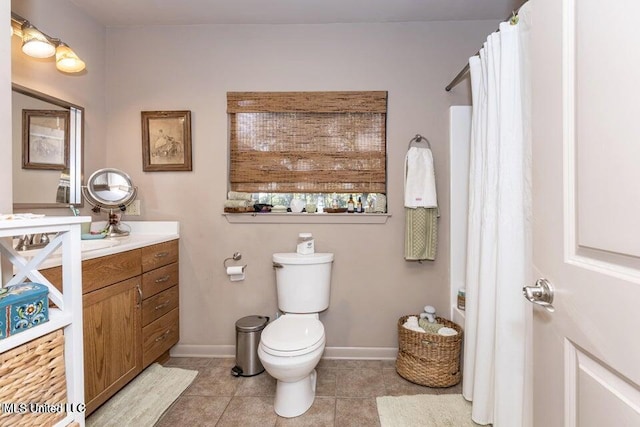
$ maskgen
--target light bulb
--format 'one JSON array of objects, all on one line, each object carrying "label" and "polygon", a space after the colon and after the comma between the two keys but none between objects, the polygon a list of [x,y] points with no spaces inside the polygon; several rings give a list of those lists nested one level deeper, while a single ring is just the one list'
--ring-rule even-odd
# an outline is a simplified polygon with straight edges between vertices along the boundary
[{"label": "light bulb", "polygon": [[56,51],[56,66],[58,70],[69,73],[74,73],[79,72],[85,69],[85,63],[81,60],[79,58],[71,48],[63,42],[59,42]]},{"label": "light bulb", "polygon": [[25,22],[22,27],[22,38],[23,40],[22,51],[29,56],[37,58],[47,58],[52,56],[55,54],[56,50],[55,46],[38,30],[29,23]]}]

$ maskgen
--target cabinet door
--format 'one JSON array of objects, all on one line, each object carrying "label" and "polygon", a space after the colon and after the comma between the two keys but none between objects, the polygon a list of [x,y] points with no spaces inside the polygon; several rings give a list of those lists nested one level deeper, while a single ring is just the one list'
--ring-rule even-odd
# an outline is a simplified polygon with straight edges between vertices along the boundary
[{"label": "cabinet door", "polygon": [[140,277],[132,278],[83,295],[84,362],[85,368],[85,400],[87,404],[87,415],[92,412],[128,382],[142,371],[141,333],[141,300]]}]

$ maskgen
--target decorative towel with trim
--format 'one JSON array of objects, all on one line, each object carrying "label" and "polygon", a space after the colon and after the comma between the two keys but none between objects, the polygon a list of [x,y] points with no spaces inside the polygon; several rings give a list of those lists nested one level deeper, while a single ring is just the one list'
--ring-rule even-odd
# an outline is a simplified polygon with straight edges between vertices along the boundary
[{"label": "decorative towel with trim", "polygon": [[404,189],[405,193],[404,204],[405,207],[414,208],[420,207],[431,208],[437,207],[437,200],[435,178],[433,157],[430,149],[425,147],[410,147],[405,157],[405,180]]},{"label": "decorative towel with trim", "polygon": [[430,148],[410,147],[405,158],[405,243],[404,258],[408,261],[435,260],[437,252],[437,222],[439,215],[437,203],[433,157]]}]

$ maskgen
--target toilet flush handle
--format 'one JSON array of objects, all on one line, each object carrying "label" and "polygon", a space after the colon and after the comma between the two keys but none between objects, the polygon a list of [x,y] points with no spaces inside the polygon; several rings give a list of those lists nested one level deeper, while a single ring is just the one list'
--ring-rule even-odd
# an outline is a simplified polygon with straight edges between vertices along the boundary
[{"label": "toilet flush handle", "polygon": [[282,268],[284,267],[281,263],[275,262],[273,262],[273,268],[276,269]]}]

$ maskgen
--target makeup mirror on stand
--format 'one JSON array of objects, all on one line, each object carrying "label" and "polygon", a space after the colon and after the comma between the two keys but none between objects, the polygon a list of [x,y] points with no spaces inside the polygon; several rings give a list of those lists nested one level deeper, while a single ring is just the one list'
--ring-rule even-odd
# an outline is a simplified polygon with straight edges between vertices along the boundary
[{"label": "makeup mirror on stand", "polygon": [[131,179],[125,172],[112,168],[105,168],[96,171],[89,178],[86,186],[82,187],[83,194],[88,203],[94,207],[94,212],[104,211],[109,213],[109,220],[106,232],[107,236],[112,237],[121,237],[129,235],[129,231],[121,230],[118,210],[122,213],[126,212],[126,207],[132,203],[135,199],[137,194],[137,187],[133,186]]}]

